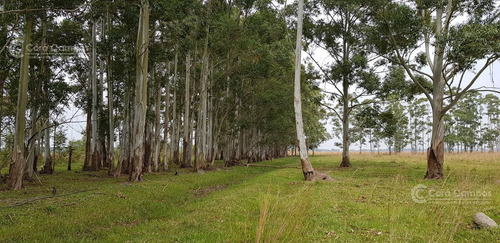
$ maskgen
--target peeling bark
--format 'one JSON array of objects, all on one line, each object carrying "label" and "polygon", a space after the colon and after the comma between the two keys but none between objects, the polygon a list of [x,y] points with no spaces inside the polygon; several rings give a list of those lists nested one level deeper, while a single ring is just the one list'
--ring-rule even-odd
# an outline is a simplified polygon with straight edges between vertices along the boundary
[{"label": "peeling bark", "polygon": [[23,170],[24,164],[24,152],[25,148],[24,144],[25,134],[25,116],[27,104],[28,81],[29,79],[29,48],[27,48],[31,43],[32,20],[27,20],[24,32],[22,48],[22,54],[20,68],[20,74],[18,88],[17,110],[16,114],[15,129],[14,146],[12,154],[12,160],[9,169],[9,189],[14,190],[22,189]]},{"label": "peeling bark", "polygon": [[[443,166],[444,162],[444,122],[443,117],[436,113],[433,120],[433,128],[431,140],[431,145],[428,150],[427,157],[427,171],[424,179],[440,179],[444,178]],[[439,104],[435,107],[437,108],[434,112],[440,113],[442,109],[439,109]]]},{"label": "peeling bark", "polygon": [[144,135],[146,115],[148,78],[148,62],[149,28],[149,4],[147,0],[143,0],[141,5],[137,38],[136,51],[137,60],[136,65],[136,80],[134,105],[135,111],[133,125],[134,132],[133,153],[133,166],[130,173],[129,181],[142,181],[142,173],[144,154]]}]

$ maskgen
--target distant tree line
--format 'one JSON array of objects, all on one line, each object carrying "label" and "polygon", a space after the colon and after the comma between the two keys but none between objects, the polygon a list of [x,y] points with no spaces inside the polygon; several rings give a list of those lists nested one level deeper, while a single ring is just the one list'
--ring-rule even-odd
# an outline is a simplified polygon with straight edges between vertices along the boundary
[{"label": "distant tree line", "polygon": [[[351,120],[350,137],[354,148],[359,147],[359,151],[366,150],[367,145],[370,152],[380,152],[380,147],[388,148],[389,153],[397,153],[407,150],[414,152],[426,152],[430,142],[431,119],[428,113],[429,106],[425,98],[418,98],[408,101],[391,98],[389,102],[383,102],[369,105],[362,109],[355,110]],[[482,94],[477,91],[466,95],[445,117],[445,151],[450,152],[500,152],[500,98],[492,94]],[[334,119],[334,131],[340,130],[340,124]],[[335,145],[342,147],[341,142]]]}]

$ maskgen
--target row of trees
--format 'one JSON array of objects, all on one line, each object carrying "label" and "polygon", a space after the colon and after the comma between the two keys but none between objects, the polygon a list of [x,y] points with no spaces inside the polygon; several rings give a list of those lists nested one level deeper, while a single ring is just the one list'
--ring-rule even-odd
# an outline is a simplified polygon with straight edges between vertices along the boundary
[{"label": "row of trees", "polygon": [[[11,189],[21,188],[23,179],[32,180],[37,168],[35,160],[45,160],[41,173],[51,173],[53,166],[50,155],[50,129],[66,123],[86,123],[84,170],[95,171],[105,168],[115,177],[127,172],[131,181],[140,181],[144,172],[168,170],[170,162],[197,169],[208,169],[218,158],[230,164],[243,160],[256,161],[285,156],[288,147],[295,144],[292,79],[294,70],[293,39],[288,36],[288,28],[281,12],[268,1],[143,1],[132,4],[128,1],[74,1],[17,2],[5,1],[3,16],[5,44],[22,35],[21,60],[13,58],[6,48],[1,53],[10,64],[2,67],[6,94],[2,96],[2,121],[2,140],[9,133],[14,134],[13,147],[4,148],[13,152],[9,175]],[[322,124],[327,112],[318,104],[323,96],[309,69],[302,69],[302,90],[308,143],[318,145],[328,136]],[[72,103],[87,114],[87,121],[60,120]],[[66,53],[30,52],[29,45],[77,47]]]},{"label": "row of trees", "polygon": [[[141,180],[143,172],[167,169],[169,162],[177,163],[182,167],[207,168],[217,157],[229,163],[245,159],[256,161],[285,155],[287,147],[294,144],[295,139],[292,104],[286,100],[292,100],[293,40],[289,33],[292,26],[304,27],[304,50],[320,70],[316,73],[309,68],[296,71],[296,84],[300,80],[304,112],[295,104],[297,124],[303,123],[299,119],[303,114],[307,143],[315,145],[327,138],[321,122],[325,117],[324,107],[330,109],[342,125],[342,166],[350,166],[349,145],[353,142],[352,123],[383,123],[388,144],[398,150],[404,147],[396,136],[404,136],[402,118],[405,104],[396,102],[405,99],[411,106],[410,113],[423,112],[414,97],[425,97],[430,105],[432,123],[426,178],[442,178],[445,146],[446,117],[468,94],[482,90],[497,91],[490,88],[475,89],[471,88],[487,68],[500,57],[500,16],[497,0],[444,0],[422,1],[308,0],[302,15],[302,3],[289,5],[282,1],[257,0],[157,1],[87,1],[83,0],[57,1],[3,1],[1,55],[8,57],[7,50],[18,54],[20,59],[2,58],[1,82],[7,92],[2,95],[2,120],[11,121],[1,128],[10,127],[15,135],[10,173],[11,189],[20,188],[23,174],[30,179],[36,169],[32,160],[40,154],[36,141],[49,141],[48,128],[60,125],[56,118],[72,102],[87,114],[85,134],[86,142],[85,170],[97,170],[107,166],[110,175],[129,174],[132,181]],[[67,58],[40,48],[30,54],[32,45],[81,46],[83,51],[69,51]],[[325,65],[317,61],[315,54],[319,48],[329,55],[331,61]],[[302,28],[297,28],[296,63],[300,63]],[[50,173],[50,147],[44,146],[45,165],[42,171]],[[319,89],[314,80],[318,77],[333,87],[333,92]],[[115,168],[114,148],[116,131],[119,136],[119,157]],[[9,44],[19,36],[23,37],[17,52],[16,45]],[[309,180],[312,170],[306,169],[304,174]],[[296,26],[293,20],[297,12],[299,17]],[[298,141],[303,140],[297,126]],[[24,120],[29,110],[28,127]]]}]

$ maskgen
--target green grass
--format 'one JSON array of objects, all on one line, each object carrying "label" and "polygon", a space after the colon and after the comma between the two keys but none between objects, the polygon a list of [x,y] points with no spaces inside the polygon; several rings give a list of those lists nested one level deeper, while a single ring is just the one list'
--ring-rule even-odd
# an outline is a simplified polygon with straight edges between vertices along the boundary
[{"label": "green grass", "polygon": [[[105,171],[99,173],[81,172],[66,172],[64,163],[59,165],[54,175],[39,175],[42,185],[37,181],[25,184],[26,188],[18,191],[5,191],[6,184],[0,185],[0,242],[19,241],[63,242],[72,241],[127,241],[156,242],[160,241],[199,242],[246,242],[259,241],[310,242],[327,241],[372,242],[402,241],[417,242],[466,241],[499,242],[500,230],[479,230],[471,227],[474,214],[480,210],[500,223],[500,162],[498,154],[447,155],[445,164],[447,179],[435,181],[422,179],[426,168],[424,155],[403,154],[396,156],[361,154],[352,153],[353,168],[339,169],[340,155],[322,155],[313,157],[312,162],[316,169],[329,172],[336,182],[303,182],[301,170],[290,168],[250,167],[222,168],[218,171],[208,171],[203,175],[180,170],[180,176],[174,176],[173,172],[146,174],[142,183],[126,184],[126,176],[118,178],[108,178]],[[455,201],[447,204],[430,202],[419,204],[412,200],[410,191],[416,184],[423,184],[434,190],[487,191],[491,193],[490,201],[482,204],[473,204],[467,201]],[[299,165],[298,158],[291,157],[258,164],[293,167]],[[12,204],[43,196],[50,196],[54,185],[60,197],[47,198],[18,206]],[[85,189],[93,190],[67,195],[63,195]],[[73,170],[79,170],[82,166],[74,163]]]}]

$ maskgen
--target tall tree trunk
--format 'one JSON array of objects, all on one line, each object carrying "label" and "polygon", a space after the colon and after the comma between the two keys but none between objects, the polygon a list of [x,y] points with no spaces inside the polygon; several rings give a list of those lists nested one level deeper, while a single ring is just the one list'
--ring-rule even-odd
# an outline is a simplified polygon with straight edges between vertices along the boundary
[{"label": "tall tree trunk", "polygon": [[[36,81],[36,86],[33,97],[34,96],[31,109],[30,121],[31,125],[28,143],[28,157],[26,161],[25,168],[25,176],[26,180],[33,181],[34,179],[34,174],[36,170],[35,165],[38,158],[38,154],[36,150],[37,142],[39,138],[39,133],[37,125],[38,120],[39,102],[42,83],[43,80],[39,77],[45,77],[45,59],[46,58],[42,57],[40,65],[39,75]],[[42,46],[45,46],[46,42],[46,37],[47,33],[46,26],[45,22],[42,22]]]},{"label": "tall tree trunk", "polygon": [[[91,104],[92,103],[87,100],[86,104],[87,102],[86,113],[87,113],[86,118],[85,142],[85,154],[84,163],[82,169],[84,171],[88,171],[90,170],[91,160],[91,150],[92,128],[92,113]],[[86,92],[88,97],[90,97],[91,81],[91,75],[89,75],[88,89]]]},{"label": "tall tree trunk", "polygon": [[184,125],[183,148],[183,159],[181,164],[181,168],[185,168],[189,166],[190,162],[189,160],[188,162],[188,154],[189,150],[188,147],[190,143],[188,141],[190,138],[190,118],[189,120],[190,97],[189,93],[190,87],[190,78],[191,72],[190,74],[191,66],[191,59],[189,51],[186,56],[186,71],[185,94],[185,99],[184,106],[185,104],[184,117]]},{"label": "tall tree trunk", "polygon": [[[170,159],[171,159],[173,163],[178,164],[178,145],[177,136],[179,128],[178,125],[178,120],[179,118],[177,112],[177,90],[178,68],[178,54],[176,50],[176,52],[174,62],[174,71],[173,90],[174,94],[173,92],[172,116],[173,120],[172,119],[171,140],[171,152]],[[176,46],[176,49],[178,49],[178,46]]]},{"label": "tall tree trunk", "polygon": [[[181,120],[181,112],[180,110],[177,114],[177,116],[176,123],[177,121],[176,127],[177,127],[175,136],[174,151],[174,162],[177,164],[179,164],[180,158],[180,138],[182,121]],[[179,97],[179,101],[181,98],[183,97]]]},{"label": "tall tree trunk", "polygon": [[[190,119],[189,124],[190,122],[189,131],[189,137],[187,146],[188,152],[187,151],[188,156],[187,160],[189,163],[189,167],[193,167],[196,171],[196,164],[193,164],[193,150],[196,152],[196,149],[193,149],[193,144],[193,139],[196,140],[196,130],[195,125],[197,125],[196,119],[196,115],[195,100],[194,102],[196,95],[197,91],[196,86],[195,79],[193,79],[190,84],[191,88],[190,115]],[[195,77],[195,74],[191,75]],[[195,147],[197,145],[195,144],[194,144]],[[196,154],[194,154],[195,158]]]},{"label": "tall tree trunk", "polygon": [[135,108],[133,132],[134,132],[133,159],[133,167],[130,174],[129,181],[142,181],[142,171],[144,155],[144,134],[146,114],[148,78],[148,62],[149,28],[149,4],[147,0],[143,0],[141,4],[139,23],[136,47],[136,55],[137,59],[136,68],[136,76],[135,97],[134,104]]},{"label": "tall tree trunk", "polygon": [[[200,167],[205,170],[206,167],[206,161],[208,160],[207,147],[207,109],[208,91],[206,86],[208,79],[208,75],[210,70],[209,61],[208,48],[210,33],[210,23],[208,23],[206,29],[206,36],[204,46],[202,68],[202,73],[203,77],[201,81],[201,113],[201,141],[200,139],[201,145],[201,156]],[[208,15],[212,14],[211,13],[211,7],[212,1],[208,0]]]},{"label": "tall tree trunk", "polygon": [[201,122],[201,109],[198,109],[197,119],[195,131],[195,142],[194,147],[195,145],[194,154],[194,162],[195,166],[194,166],[196,170],[200,169],[200,144]]},{"label": "tall tree trunk", "polygon": [[[99,115],[95,117],[97,118],[103,114],[103,107],[104,106],[100,105],[104,103],[104,91],[103,93],[104,87],[104,61],[100,59],[99,64],[99,71],[100,75],[98,87],[98,100],[97,104],[98,108],[98,113]],[[99,130],[103,130],[102,129],[98,129],[98,138],[99,143],[98,148],[98,168],[99,170],[103,167],[109,166],[107,164],[106,141],[105,137],[99,132]],[[99,118],[98,120],[98,125],[99,123]],[[102,30],[101,33],[103,33]]]},{"label": "tall tree trunk", "polygon": [[[143,172],[148,172],[148,173],[152,172],[152,160],[153,152],[154,152],[152,148],[153,142],[153,123],[149,120],[151,119],[146,119],[145,123],[144,144],[144,163]],[[152,109],[152,105],[151,100],[152,99],[148,98],[153,96],[153,87],[152,85],[148,85],[147,98],[148,96],[146,110],[146,114],[150,114]],[[149,81],[154,83],[154,68],[151,68],[150,70],[150,74],[151,80]],[[152,66],[153,67],[154,67],[154,62]],[[145,116],[148,117],[148,115]]]},{"label": "tall tree trunk", "polygon": [[[52,162],[52,158],[50,150],[50,130],[51,129],[47,128],[44,131],[44,152],[45,162],[43,167],[41,171],[41,173],[46,174],[52,174],[53,172],[52,167],[53,169]],[[49,124],[49,120],[47,117],[46,126],[47,127],[48,127],[50,123]]]},{"label": "tall tree trunk", "polygon": [[[212,165],[214,149],[213,148],[213,101],[212,97],[208,97],[208,120],[207,143],[207,148],[208,152],[207,157],[207,162],[209,162],[211,166]],[[211,63],[213,69],[213,62],[212,64]]]},{"label": "tall tree trunk", "polygon": [[[57,159],[56,150],[56,137],[57,125],[55,125],[53,131],[53,141],[52,139],[53,145],[53,155],[52,159],[53,157],[52,166],[52,172],[50,173],[53,173],[55,169],[56,157]],[[56,123],[56,121],[53,122]]]},{"label": "tall tree trunk", "polygon": [[[343,134],[342,139],[342,161],[340,165],[342,167],[351,167],[349,150],[350,146],[349,125],[349,115],[350,111],[349,104],[349,82],[348,78],[345,74],[343,77],[343,95],[342,99],[343,101],[342,124],[342,130]],[[349,61],[347,59],[349,54],[348,49],[347,40],[344,40],[343,51],[344,49],[344,63],[347,63]]]},{"label": "tall tree trunk", "polygon": [[[443,105],[443,96],[439,94],[435,90],[441,88],[440,85],[435,85],[434,101],[433,110],[432,108],[433,116],[431,145],[428,150],[427,157],[427,171],[425,177],[427,179],[439,179],[444,178],[443,168],[444,158],[444,121],[443,117],[441,113]],[[444,85],[442,88],[444,89]]]},{"label": "tall tree trunk", "polygon": [[369,140],[370,138],[369,142],[370,146],[370,154],[374,153],[373,152],[373,144],[372,135],[373,131],[374,130],[370,129]]},{"label": "tall tree trunk", "polygon": [[155,126],[154,131],[155,129],[154,138],[154,144],[155,148],[154,149],[153,168],[154,172],[158,172],[159,168],[160,157],[161,145],[161,136],[160,138],[161,130],[161,98],[162,96],[160,82],[159,80],[155,80],[156,87],[155,92],[156,92],[155,115]]},{"label": "tall tree trunk", "polygon": [[[444,119],[443,108],[445,85],[445,81],[443,77],[444,49],[443,44],[439,44],[435,46],[434,60],[432,69],[433,75],[433,88],[432,111],[433,118],[431,142],[427,155],[427,171],[425,177],[427,179],[439,179],[444,178],[443,168],[444,158]],[[442,9],[436,9],[436,35],[440,35],[442,33],[443,29],[442,17],[443,11]],[[452,11],[449,8],[448,11]]]},{"label": "tall tree trunk", "polygon": [[8,74],[3,74],[1,75],[0,76],[0,151],[2,148],[2,135],[1,137],[3,130],[2,122],[3,120],[3,112],[2,114],[4,100],[3,96],[4,92],[4,85],[7,75]]},{"label": "tall tree trunk", "polygon": [[9,189],[14,190],[21,189],[23,176],[24,155],[25,123],[25,116],[27,104],[27,99],[29,72],[29,58],[30,53],[28,47],[31,43],[32,20],[28,19],[25,27],[22,48],[22,54],[20,68],[20,76],[18,88],[18,95],[15,128],[14,146],[9,171]]},{"label": "tall tree trunk", "polygon": [[297,30],[296,44],[295,57],[295,69],[294,92],[294,104],[296,124],[297,138],[299,145],[300,159],[303,173],[305,180],[312,180],[314,176],[314,170],[309,160],[307,152],[307,147],[305,143],[305,137],[303,127],[302,111],[301,102],[301,91],[300,87],[301,73],[301,57],[302,45],[301,41],[302,37],[303,19],[303,0],[299,0],[298,7]]},{"label": "tall tree trunk", "polygon": [[117,168],[114,174],[115,177],[119,177],[122,172],[127,173],[128,167],[130,160],[130,130],[131,132],[130,125],[130,90],[125,86],[124,95],[124,115],[122,127],[122,132],[120,138],[120,150]]},{"label": "tall tree trunk", "polygon": [[115,130],[114,125],[114,117],[113,110],[114,112],[113,89],[112,73],[111,62],[112,61],[111,57],[108,57],[107,65],[108,69],[107,73],[108,89],[108,105],[109,127],[109,134],[108,157],[108,175],[113,175],[114,171],[115,160],[114,157],[114,141],[115,137],[114,130]]},{"label": "tall tree trunk", "polygon": [[[29,181],[33,181],[34,179],[34,174],[35,172],[34,165],[37,158],[37,153],[36,148],[38,137],[37,124],[38,112],[38,108],[36,107],[32,107],[30,117],[31,128],[30,129],[28,145],[28,157],[26,161],[25,168],[25,179]],[[37,89],[38,90],[38,86]]]},{"label": "tall tree trunk", "polygon": [[201,134],[200,132],[201,138],[201,157],[200,166],[202,169],[206,169],[207,153],[207,98],[208,94],[206,85],[208,77],[209,68],[208,47],[208,29],[207,31],[207,36],[205,44],[204,57],[204,63],[203,61],[204,68],[202,68],[204,77],[201,81],[201,89],[202,93],[201,100]]},{"label": "tall tree trunk", "polygon": [[[143,172],[147,172],[149,173],[152,171],[151,168],[152,148],[152,135],[153,131],[152,130],[152,126],[151,122],[146,119],[145,125],[144,140],[144,160],[143,158],[144,163],[143,168]],[[148,105],[146,108],[146,113],[149,113],[150,106]],[[151,94],[151,91],[147,93]]]},{"label": "tall tree trunk", "polygon": [[[6,67],[2,67],[2,69],[0,73],[0,151],[2,148],[2,136],[3,128],[2,123],[3,119],[3,115],[2,110],[3,112],[4,96],[4,85],[9,73],[10,68]],[[2,28],[0,33],[6,40],[8,39],[7,20],[6,14],[2,14],[2,23],[1,28]],[[7,0],[4,0],[3,5],[4,6],[6,6]]]},{"label": "tall tree trunk", "polygon": [[163,168],[166,172],[169,168],[169,161],[170,155],[169,157],[168,142],[168,135],[169,131],[168,127],[169,121],[170,96],[170,87],[169,83],[170,73],[170,67],[171,63],[169,62],[168,61],[167,68],[167,76],[165,88],[165,103],[164,124],[164,149]]},{"label": "tall tree trunk", "polygon": [[130,95],[129,93],[130,100],[128,104],[129,104],[129,113],[127,121],[128,121],[128,131],[129,129],[128,138],[128,156],[126,161],[127,163],[123,165],[124,167],[121,173],[130,174],[133,164],[134,153],[133,149],[134,143],[133,137],[134,137],[133,131],[134,133],[134,123],[133,119],[135,115],[134,101],[133,94],[135,87],[131,87],[131,89],[129,89]]},{"label": "tall tree trunk", "polygon": [[91,63],[92,75],[91,73],[92,81],[92,127],[91,146],[91,163],[90,170],[95,171],[99,171],[98,159],[99,155],[98,154],[99,150],[98,131],[98,103],[97,105],[98,99],[98,84],[96,72],[96,25],[95,20],[92,24],[92,37],[91,44],[92,48],[91,59]]}]

